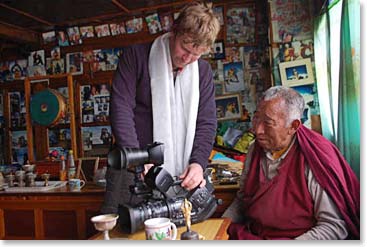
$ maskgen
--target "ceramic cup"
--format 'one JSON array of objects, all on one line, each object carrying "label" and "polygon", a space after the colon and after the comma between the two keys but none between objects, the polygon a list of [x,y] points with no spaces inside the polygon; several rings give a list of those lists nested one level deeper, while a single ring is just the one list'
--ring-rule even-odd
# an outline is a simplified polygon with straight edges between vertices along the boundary
[{"label": "ceramic cup", "polygon": [[169,218],[151,218],[153,219],[149,219],[144,222],[145,228],[146,239],[149,240],[175,240],[177,236],[177,228],[175,224],[171,222]]},{"label": "ceramic cup", "polygon": [[83,187],[85,185],[85,181],[80,179],[69,179],[69,181],[68,182],[70,191],[80,191]]}]

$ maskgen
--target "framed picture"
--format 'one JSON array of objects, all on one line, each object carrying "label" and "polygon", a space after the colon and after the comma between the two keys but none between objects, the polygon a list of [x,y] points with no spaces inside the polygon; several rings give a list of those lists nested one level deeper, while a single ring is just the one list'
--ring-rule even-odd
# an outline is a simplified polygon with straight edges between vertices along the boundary
[{"label": "framed picture", "polygon": [[279,67],[281,79],[282,84],[289,87],[296,86],[306,85],[314,83],[314,79],[311,61],[310,57],[306,59],[302,59],[288,62],[279,63]]},{"label": "framed picture", "polygon": [[79,158],[78,161],[78,165],[76,175],[76,177],[81,179],[85,181],[93,181],[94,176],[96,171],[97,171],[99,162],[99,157],[86,157],[82,158]]},{"label": "framed picture", "polygon": [[171,13],[163,13],[165,14],[160,14],[159,17],[161,24],[162,30],[165,32],[169,32],[171,30],[173,23],[173,17]]},{"label": "framed picture", "polygon": [[224,25],[223,9],[223,6],[217,6],[213,8],[214,15],[217,17],[221,26]]},{"label": "framed picture", "polygon": [[150,34],[154,34],[159,32],[162,31],[161,22],[160,24],[159,18],[157,13],[155,13],[150,15],[149,15],[145,17],[146,23],[147,23]]},{"label": "framed picture", "polygon": [[226,95],[218,96],[215,99],[216,104],[217,120],[219,121],[223,120],[240,119],[242,114],[242,106],[240,98],[240,94],[230,94]]},{"label": "framed picture", "polygon": [[82,52],[76,52],[74,53],[67,53],[66,56],[66,69],[67,73],[72,73],[70,74],[76,75],[83,74],[83,56]]},{"label": "framed picture", "polygon": [[95,37],[94,36],[94,31],[93,26],[83,26],[79,28],[80,30],[81,37],[82,39],[87,38]]},{"label": "framed picture", "polygon": [[214,54],[213,59],[225,59],[225,50],[224,41],[222,40],[218,41],[217,41],[213,44],[213,48]]},{"label": "framed picture", "polygon": [[243,63],[241,62],[230,62],[232,63],[227,63],[223,64],[223,72],[224,76],[225,88],[226,92],[237,92],[241,91],[245,89]]},{"label": "framed picture", "polygon": [[237,46],[254,44],[256,41],[256,17],[255,4],[240,6],[236,6],[228,7],[226,12],[227,34],[227,45]]},{"label": "framed picture", "polygon": [[101,24],[103,25],[98,25],[93,28],[95,28],[95,32],[98,38],[99,37],[103,37],[110,36],[110,32],[109,25],[107,24]]},{"label": "framed picture", "polygon": [[215,95],[218,96],[223,95],[224,91],[224,83],[219,81],[220,82],[216,82],[214,83],[215,89]]}]

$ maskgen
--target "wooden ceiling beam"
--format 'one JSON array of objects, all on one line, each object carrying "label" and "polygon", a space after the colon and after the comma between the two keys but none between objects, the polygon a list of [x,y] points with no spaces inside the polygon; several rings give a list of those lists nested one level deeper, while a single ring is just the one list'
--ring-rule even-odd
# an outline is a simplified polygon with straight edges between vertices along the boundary
[{"label": "wooden ceiling beam", "polygon": [[142,12],[156,10],[162,8],[170,8],[182,5],[182,6],[189,2],[193,1],[191,0],[184,0],[180,1],[177,1],[169,3],[155,5],[153,6],[145,7],[132,10],[130,11],[137,12]]},{"label": "wooden ceiling beam", "polygon": [[127,8],[117,0],[112,0],[113,5],[114,4],[119,8],[125,12],[128,13],[131,11]]},{"label": "wooden ceiling beam", "polygon": [[6,37],[10,40],[14,40],[19,42],[28,43],[39,44],[40,42],[40,35],[36,32],[32,31],[28,29],[21,28],[21,27],[10,24],[0,21],[0,36]]},{"label": "wooden ceiling beam", "polygon": [[0,3],[0,6],[7,9],[11,10],[21,15],[23,15],[27,17],[37,21],[44,24],[52,26],[55,26],[55,24],[44,20],[21,10],[14,8],[2,3]]}]

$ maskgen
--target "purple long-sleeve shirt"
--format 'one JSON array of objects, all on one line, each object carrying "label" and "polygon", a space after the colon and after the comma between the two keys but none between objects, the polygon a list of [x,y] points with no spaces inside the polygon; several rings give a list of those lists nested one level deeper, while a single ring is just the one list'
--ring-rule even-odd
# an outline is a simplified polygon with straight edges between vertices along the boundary
[{"label": "purple long-sleeve shirt", "polygon": [[[116,142],[119,147],[137,147],[144,148],[148,144],[153,143],[153,127],[152,104],[149,69],[148,70],[149,54],[152,43],[140,44],[131,46],[124,49],[117,69],[114,75],[111,98],[111,123]],[[212,71],[210,66],[205,60],[199,59],[199,85],[200,95],[195,137],[189,163],[197,162],[204,168],[206,167],[215,137],[217,123],[215,102],[214,95],[214,87],[212,79]]]},{"label": "purple long-sleeve shirt", "polygon": [[[148,144],[153,143],[153,128],[152,105],[150,81],[148,66],[149,58],[149,54],[152,43],[131,46],[124,49],[117,69],[114,76],[112,88],[110,111],[112,130],[115,137],[116,143],[119,147],[135,147],[144,148]],[[191,155],[189,163],[197,162],[204,168],[206,167],[215,137],[217,121],[214,94],[214,86],[212,80],[212,72],[208,63],[203,60],[199,60],[199,85],[200,95],[196,128],[195,136]],[[131,191],[129,187],[134,184],[134,174],[124,169],[120,170],[108,169],[106,175],[107,182],[104,202],[101,208],[101,213],[117,213],[119,210],[119,205],[135,205],[141,202],[143,198],[131,196]],[[172,174],[174,176],[181,174]]]}]

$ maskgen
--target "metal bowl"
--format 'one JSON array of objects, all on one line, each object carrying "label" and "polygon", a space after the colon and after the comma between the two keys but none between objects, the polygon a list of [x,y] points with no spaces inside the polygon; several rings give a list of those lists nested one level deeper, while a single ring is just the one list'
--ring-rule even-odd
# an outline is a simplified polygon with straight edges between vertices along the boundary
[{"label": "metal bowl", "polygon": [[24,171],[28,173],[29,172],[33,172],[35,167],[35,166],[33,163],[32,165],[28,164],[27,165],[23,165],[22,168]]}]

